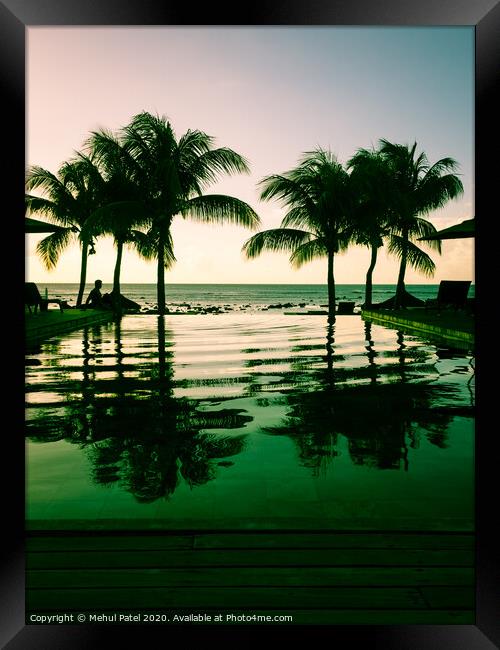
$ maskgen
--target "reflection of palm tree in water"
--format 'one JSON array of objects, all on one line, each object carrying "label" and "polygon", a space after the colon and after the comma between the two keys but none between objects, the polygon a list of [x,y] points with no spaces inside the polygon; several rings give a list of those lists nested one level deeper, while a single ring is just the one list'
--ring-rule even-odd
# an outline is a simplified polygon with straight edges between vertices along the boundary
[{"label": "reflection of palm tree in water", "polygon": [[81,409],[79,409],[79,416],[73,421],[72,436],[80,440],[92,440],[94,430],[93,421],[95,417],[96,381],[96,375],[95,362],[102,353],[102,341],[101,326],[95,325],[90,328],[86,326],[83,330],[82,343],[82,354]]},{"label": "reflection of palm tree in water", "polygon": [[[167,350],[164,318],[158,318],[158,358],[152,359],[142,376],[137,376],[137,365],[122,362],[128,355],[123,349],[120,321],[115,322],[114,358],[116,374],[113,378],[97,379],[91,362],[100,352],[100,339],[95,336],[91,347],[88,329],[84,331],[82,346],[82,363],[83,379],[80,385],[82,399],[69,404],[65,415],[58,420],[58,439],[65,439],[82,444],[91,462],[94,482],[105,485],[119,484],[141,501],[147,502],[172,494],[182,477],[191,487],[205,483],[215,477],[220,459],[242,452],[244,435],[235,436],[207,433],[205,429],[220,429],[242,428],[250,418],[237,409],[224,409],[216,411],[199,411],[197,401],[174,397],[172,352]],[[44,440],[43,419],[39,419],[36,434],[38,440]]]},{"label": "reflection of palm tree in water", "polygon": [[400,372],[400,376],[402,381],[406,381],[406,375],[405,360],[406,362],[405,350],[407,346],[404,342],[404,336],[403,332],[399,331],[397,333],[398,355]]},{"label": "reflection of palm tree in water", "polygon": [[326,348],[327,352],[326,356],[327,364],[327,375],[331,380],[332,387],[334,382],[333,369],[334,347],[333,347],[335,340],[335,325],[331,318],[329,318],[327,327]]},{"label": "reflection of palm tree in water", "polygon": [[127,436],[120,446],[120,471],[121,483],[141,501],[147,502],[174,493],[181,476],[191,487],[205,483],[216,476],[217,459],[238,454],[243,449],[243,437],[222,436],[203,432],[206,427],[227,429],[245,425],[246,418],[229,410],[210,413],[198,413],[196,402],[185,398],[174,398],[172,352],[166,349],[166,336],[164,316],[157,319],[158,333],[158,363],[151,366],[150,375],[151,388],[148,399],[128,400],[126,411],[128,421],[127,432],[135,421],[137,428],[132,436]]},{"label": "reflection of palm tree in water", "polygon": [[[413,383],[407,382],[406,363],[407,349],[401,332],[397,334],[396,364],[378,365],[374,360],[378,355],[375,350],[370,323],[364,323],[368,368],[359,368],[353,378],[369,378],[369,384],[349,382],[349,374],[344,374],[345,380],[341,382],[343,368],[335,368],[335,359],[340,357],[334,354],[335,326],[329,322],[327,329],[325,367],[308,371],[317,378],[317,389],[301,391],[299,386],[286,397],[290,410],[280,426],[266,428],[267,433],[290,436],[298,446],[301,462],[316,473],[337,455],[338,434],[342,434],[348,441],[348,448],[352,461],[356,464],[373,466],[382,469],[408,469],[408,447],[415,446],[414,423],[434,432],[439,429],[444,432],[451,416],[430,408],[434,388],[423,382]],[[379,382],[379,374],[390,377],[397,373],[400,377],[399,381]]]},{"label": "reflection of palm tree in water", "polygon": [[378,355],[374,348],[374,342],[372,338],[372,325],[370,321],[364,321],[365,339],[365,343],[368,343],[365,347],[366,351],[367,351],[366,356],[368,360],[370,372],[370,376],[372,385],[377,384],[377,365],[375,359]]}]

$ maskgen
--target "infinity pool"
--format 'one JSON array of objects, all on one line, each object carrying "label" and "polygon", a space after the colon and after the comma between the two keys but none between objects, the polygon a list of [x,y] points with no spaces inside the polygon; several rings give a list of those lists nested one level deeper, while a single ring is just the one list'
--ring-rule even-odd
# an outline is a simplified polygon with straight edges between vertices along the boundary
[{"label": "infinity pool", "polygon": [[474,360],[468,353],[439,347],[414,336],[365,322],[358,316],[341,316],[329,330],[324,316],[240,314],[166,316],[164,321],[153,315],[126,315],[121,322],[91,327],[56,337],[26,352],[27,516],[29,528],[176,529],[252,528],[442,530],[471,530],[473,526]]}]

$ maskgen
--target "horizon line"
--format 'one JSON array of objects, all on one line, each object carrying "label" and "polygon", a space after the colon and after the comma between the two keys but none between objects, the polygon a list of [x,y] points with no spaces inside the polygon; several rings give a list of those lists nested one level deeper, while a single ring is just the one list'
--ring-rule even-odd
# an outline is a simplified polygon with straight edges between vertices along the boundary
[{"label": "horizon line", "polygon": [[[175,282],[167,283],[166,281],[165,285],[202,285],[206,286],[215,285],[238,286],[244,285],[247,286],[267,286],[271,285],[276,286],[327,286],[327,283],[259,283],[235,282],[231,283],[227,282]],[[79,287],[79,282],[53,282],[30,280],[36,284],[65,284],[63,285],[73,284]],[[156,285],[156,282],[120,282],[120,286],[129,285]],[[406,286],[424,286],[439,285],[440,281],[435,282],[421,283],[405,283]],[[360,285],[365,286],[365,281],[361,282],[336,282],[335,286],[344,285]],[[390,283],[374,282],[372,286],[383,285],[396,286],[398,282]],[[113,285],[113,282],[103,282],[103,284],[109,285]],[[88,284],[93,284],[93,280],[85,283]],[[471,286],[476,283],[471,280]]]}]

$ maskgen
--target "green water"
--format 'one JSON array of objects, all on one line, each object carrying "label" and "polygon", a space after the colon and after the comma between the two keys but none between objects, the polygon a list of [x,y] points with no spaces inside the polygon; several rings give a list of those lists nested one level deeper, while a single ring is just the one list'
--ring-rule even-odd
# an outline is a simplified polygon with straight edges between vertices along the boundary
[{"label": "green water", "polygon": [[27,519],[32,528],[289,528],[443,530],[469,530],[473,527],[474,361],[464,352],[438,348],[429,342],[381,326],[365,324],[358,316],[341,316],[329,331],[324,317],[250,314],[215,315],[166,317],[164,322],[152,315],[125,316],[119,324],[100,325],[52,339],[27,353]]}]

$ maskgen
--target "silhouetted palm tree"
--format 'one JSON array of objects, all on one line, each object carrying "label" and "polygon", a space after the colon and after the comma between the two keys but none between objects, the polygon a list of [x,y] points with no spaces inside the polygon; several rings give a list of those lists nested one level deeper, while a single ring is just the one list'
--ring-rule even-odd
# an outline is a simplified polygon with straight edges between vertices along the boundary
[{"label": "silhouetted palm tree", "polygon": [[77,306],[81,305],[86,281],[87,261],[88,255],[94,253],[93,239],[81,232],[88,218],[100,205],[101,191],[104,181],[92,157],[77,152],[75,158],[63,164],[56,175],[39,166],[32,166],[27,173],[26,187],[29,192],[40,188],[45,196],[26,194],[26,205],[29,213],[43,215],[64,228],[42,239],[37,246],[37,251],[46,267],[50,269],[55,267],[62,252],[68,247],[75,235],[78,236],[81,249],[81,263],[80,282],[77,300]]},{"label": "silhouetted palm tree", "polygon": [[249,259],[256,257],[264,251],[290,251],[290,263],[297,268],[318,257],[326,256],[328,260],[327,282],[328,288],[329,318],[335,321],[335,294],[334,261],[335,254],[346,250],[352,236],[352,218],[355,202],[350,176],[331,152],[320,149],[305,154],[298,167],[281,175],[272,175],[265,178],[259,183],[264,187],[260,199],[267,200],[277,198],[288,209],[280,227],[258,233],[245,242],[243,249]]},{"label": "silhouetted palm tree", "polygon": [[[434,234],[436,230],[432,224],[421,216],[444,206],[448,201],[462,194],[463,186],[458,177],[452,173],[458,166],[456,161],[450,157],[442,158],[431,166],[424,151],[416,156],[416,142],[411,146],[392,143],[382,138],[379,143],[379,153],[390,167],[392,178],[392,188],[388,198],[392,215],[391,237],[388,250],[401,259],[395,299],[392,304],[396,307],[403,306],[414,297],[406,292],[404,279],[407,265],[428,276],[433,276],[435,265],[431,258],[415,244],[414,240]],[[440,252],[440,240],[425,242],[431,247]]]},{"label": "silhouetted palm tree", "polygon": [[[228,148],[213,148],[213,138],[200,131],[190,131],[177,140],[171,125],[165,118],[142,112],[134,117],[122,131],[119,140],[122,147],[124,164],[129,165],[129,176],[141,194],[140,200],[130,201],[127,207],[122,204],[121,209],[135,214],[146,226],[148,237],[141,242],[140,252],[145,257],[158,259],[157,293],[159,315],[165,314],[165,291],[164,272],[175,260],[170,229],[175,216],[190,217],[206,223],[231,222],[251,228],[257,227],[259,220],[258,216],[248,204],[231,196],[203,194],[207,187],[218,179],[222,173],[249,172],[245,159]],[[92,144],[95,153],[99,156],[110,143],[94,138]]]},{"label": "silhouetted palm tree", "polygon": [[366,275],[365,295],[364,308],[370,307],[372,302],[373,272],[377,261],[378,251],[384,244],[384,239],[390,235],[391,215],[387,198],[391,191],[391,180],[390,168],[379,152],[359,149],[353,157],[348,161],[347,166],[351,171],[351,177],[358,200],[357,208],[353,216],[354,240],[357,244],[369,247],[371,252],[370,263]]},{"label": "silhouetted palm tree", "polygon": [[97,210],[88,218],[82,231],[86,237],[97,237],[101,235],[112,235],[117,249],[117,255],[114,269],[112,298],[116,310],[120,310],[120,279],[123,250],[124,245],[132,245],[141,255],[147,243],[146,235],[137,228],[143,226],[146,219],[143,206],[141,189],[133,179],[133,160],[113,134],[105,131],[95,132],[86,143],[101,172],[104,182],[101,188],[101,199],[102,207]]}]

